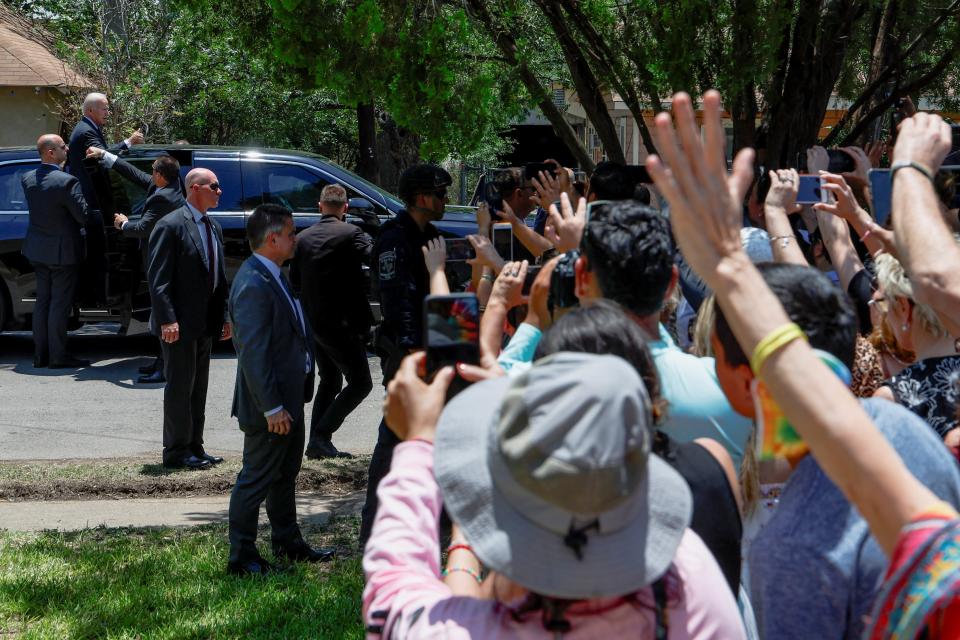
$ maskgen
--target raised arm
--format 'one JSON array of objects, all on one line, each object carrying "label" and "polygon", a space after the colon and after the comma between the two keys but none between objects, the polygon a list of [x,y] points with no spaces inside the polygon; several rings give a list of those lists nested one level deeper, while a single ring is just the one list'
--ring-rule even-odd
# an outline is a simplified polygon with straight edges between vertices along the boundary
[{"label": "raised arm", "polygon": [[951,335],[960,337],[960,248],[939,211],[938,200],[930,177],[939,167],[951,147],[951,129],[939,115],[919,113],[901,125],[893,155],[893,166],[913,163],[919,167],[907,167],[897,170],[893,178],[893,222],[899,258],[909,276],[916,300],[932,307]]},{"label": "raised arm", "polygon": [[[742,348],[749,355],[765,337],[790,322],[786,312],[742,249],[739,238],[740,202],[752,178],[753,150],[743,150],[735,158],[732,175],[727,175],[724,150],[724,134],[720,119],[720,95],[714,90],[704,95],[705,142],[701,140],[690,97],[682,92],[674,97],[673,112],[677,122],[676,132],[668,114],[657,115],[654,132],[662,160],[654,155],[647,161],[651,175],[671,206],[674,233],[687,260],[712,288]],[[876,428],[858,401],[803,340],[794,340],[768,356],[755,373],[763,379],[789,421],[798,429],[823,469],[864,516],[881,545],[890,554],[903,525],[938,499],[911,474],[893,449]]]}]

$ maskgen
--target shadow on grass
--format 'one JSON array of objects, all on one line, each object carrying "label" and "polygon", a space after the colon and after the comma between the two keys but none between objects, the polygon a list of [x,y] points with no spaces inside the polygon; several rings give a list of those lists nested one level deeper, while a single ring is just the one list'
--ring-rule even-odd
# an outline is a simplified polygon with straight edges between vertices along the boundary
[{"label": "shadow on grass", "polygon": [[359,559],[336,543],[352,539],[357,529],[352,519],[343,519],[322,529],[307,527],[304,532],[312,544],[335,544],[342,558],[325,565],[295,565],[290,572],[264,578],[237,578],[226,574],[226,527],[219,525],[180,530],[91,530],[69,534],[47,532],[33,536],[0,534],[0,629],[14,623],[31,637],[46,638],[158,637],[195,638],[261,638],[276,637],[361,638],[364,633],[359,613],[362,578]]}]

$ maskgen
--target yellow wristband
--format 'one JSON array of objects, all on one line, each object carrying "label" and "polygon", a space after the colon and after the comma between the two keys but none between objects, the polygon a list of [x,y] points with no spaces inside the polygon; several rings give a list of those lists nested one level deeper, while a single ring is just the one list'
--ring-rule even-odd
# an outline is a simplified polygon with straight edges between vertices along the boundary
[{"label": "yellow wristband", "polygon": [[771,332],[758,343],[753,352],[750,362],[751,368],[754,374],[758,376],[761,368],[769,356],[796,339],[807,339],[806,335],[798,325],[794,323],[787,323]]}]

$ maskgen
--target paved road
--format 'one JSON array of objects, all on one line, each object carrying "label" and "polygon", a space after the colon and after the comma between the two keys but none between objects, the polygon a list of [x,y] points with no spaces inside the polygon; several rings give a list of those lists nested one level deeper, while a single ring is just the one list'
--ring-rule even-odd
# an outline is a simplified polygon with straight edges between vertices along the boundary
[{"label": "paved road", "polygon": [[[70,349],[76,355],[93,361],[93,367],[77,370],[33,369],[32,364],[32,341],[29,333],[5,333],[0,336],[0,460],[28,459],[101,458],[155,453],[159,458],[162,447],[162,385],[136,385],[137,368],[150,362],[155,338],[146,335],[123,337],[115,335],[116,325],[93,325],[71,334]],[[205,447],[213,454],[239,455],[242,450],[242,435],[235,420],[229,417],[236,371],[235,355],[228,344],[215,347],[211,365],[205,428]],[[334,436],[334,442],[340,449],[354,453],[372,453],[381,414],[382,391],[379,359],[369,358],[374,390]],[[308,418],[312,407],[311,403],[306,409]]]}]

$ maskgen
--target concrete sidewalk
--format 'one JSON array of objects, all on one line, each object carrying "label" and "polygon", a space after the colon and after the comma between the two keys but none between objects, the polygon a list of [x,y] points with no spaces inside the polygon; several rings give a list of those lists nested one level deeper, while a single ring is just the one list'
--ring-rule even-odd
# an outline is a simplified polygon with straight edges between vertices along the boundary
[{"label": "concrete sidewalk", "polygon": [[[181,498],[145,499],[6,502],[0,504],[0,528],[12,531],[38,531],[50,529],[69,531],[101,526],[115,527],[189,526],[227,522],[230,495]],[[334,515],[358,515],[365,500],[365,490],[359,490],[337,498],[327,495],[305,493],[297,495],[297,513],[301,523],[324,524]],[[266,522],[265,510],[261,507],[260,520]]]}]

